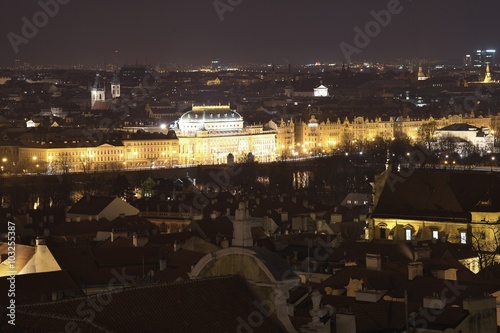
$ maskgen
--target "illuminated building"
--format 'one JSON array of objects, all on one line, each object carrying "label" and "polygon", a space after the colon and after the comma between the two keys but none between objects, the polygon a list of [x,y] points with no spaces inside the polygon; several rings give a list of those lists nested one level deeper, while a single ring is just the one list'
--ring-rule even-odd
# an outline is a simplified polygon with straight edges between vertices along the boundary
[{"label": "illuminated building", "polygon": [[103,82],[101,82],[99,73],[97,75],[94,84],[91,89],[91,108],[93,108],[96,102],[104,102],[105,100],[105,88]]},{"label": "illuminated building", "polygon": [[174,165],[178,164],[177,154],[179,150],[179,142],[174,131],[169,131],[167,135],[156,133],[133,133],[129,134],[123,139],[124,153],[123,157],[124,165],[128,168],[138,168],[171,167]]},{"label": "illuminated building", "polygon": [[[385,119],[378,117],[371,119],[360,117],[356,117],[351,120],[346,118],[342,121],[338,118],[335,122],[328,119],[321,121],[317,119],[313,114],[307,122],[301,121],[296,123],[294,127],[295,133],[295,149],[300,154],[309,153],[329,152],[333,149],[345,145],[349,142],[354,143],[364,141],[369,141],[379,137],[385,140],[390,140],[397,136],[406,136],[414,142],[419,140],[419,133],[422,125],[430,123],[434,123],[436,128],[440,128],[455,124],[467,124],[481,128],[492,128],[492,118],[486,117],[476,117],[472,114],[463,116],[459,114],[436,119],[431,117],[427,119],[412,119],[408,117],[399,117],[395,119],[392,117]],[[282,145],[278,145],[279,150]]]},{"label": "illuminated building", "polygon": [[418,80],[421,81],[426,80],[430,78],[430,67],[429,69],[429,73],[427,76],[423,71],[423,70],[422,66],[419,66],[418,76]]},{"label": "illuminated building", "polygon": [[328,92],[328,88],[323,85],[317,86],[319,87],[314,88],[314,97],[327,97],[329,96]]},{"label": "illuminated building", "polygon": [[[490,49],[488,50],[477,50],[470,55],[470,64],[474,67],[482,67],[487,66],[485,65],[489,63],[491,64],[495,64],[495,58],[496,50]],[[467,60],[467,55],[466,58]]]},{"label": "illuminated building", "polygon": [[254,156],[255,160],[261,162],[271,162],[276,160],[276,131],[272,129],[264,129],[263,125],[249,126],[244,126],[243,117],[235,111],[230,109],[230,105],[219,105],[217,106],[193,106],[192,110],[187,112],[181,116],[176,125],[176,130],[179,141],[179,164],[183,165],[198,164],[213,164],[226,163],[229,155],[232,154],[236,162],[245,160],[250,153]]},{"label": "illuminated building", "polygon": [[490,70],[490,66],[488,62],[486,65],[485,77],[483,82],[486,83],[491,83],[492,81],[491,73]]},{"label": "illuminated building", "polygon": [[126,133],[121,140],[117,139],[91,140],[83,138],[79,139],[63,139],[29,142],[19,148],[19,163],[26,172],[53,173],[83,172],[96,171],[109,171],[132,168],[171,167],[177,163],[178,141],[174,132],[170,132],[166,135],[157,133]]},{"label": "illuminated building", "polygon": [[295,124],[293,120],[285,121],[282,118],[281,121],[278,125],[272,121],[269,122],[269,128],[276,130],[276,145],[278,153],[277,156],[283,159],[289,158],[294,156],[295,152]]}]

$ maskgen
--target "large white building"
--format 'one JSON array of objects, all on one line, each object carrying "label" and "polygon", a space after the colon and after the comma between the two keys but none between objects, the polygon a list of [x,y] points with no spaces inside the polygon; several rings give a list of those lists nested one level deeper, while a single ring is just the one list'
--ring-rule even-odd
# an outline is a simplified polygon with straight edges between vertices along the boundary
[{"label": "large white building", "polygon": [[245,160],[252,155],[255,161],[266,162],[275,161],[277,156],[276,143],[276,131],[272,129],[265,129],[262,125],[252,126],[245,126],[243,118],[238,112],[231,110],[229,105],[220,105],[216,106],[193,106],[192,110],[187,112],[181,116],[176,125],[176,131],[179,142],[179,164],[183,165],[198,164],[218,164],[225,163],[230,159],[239,162]]},{"label": "large white building", "polygon": [[481,128],[466,124],[454,124],[435,130],[436,137],[438,144],[451,140],[455,141],[458,146],[456,148],[460,154],[465,152],[460,142],[472,144],[475,148],[481,152],[488,152],[493,150],[494,144],[494,136],[490,133],[488,128]]}]

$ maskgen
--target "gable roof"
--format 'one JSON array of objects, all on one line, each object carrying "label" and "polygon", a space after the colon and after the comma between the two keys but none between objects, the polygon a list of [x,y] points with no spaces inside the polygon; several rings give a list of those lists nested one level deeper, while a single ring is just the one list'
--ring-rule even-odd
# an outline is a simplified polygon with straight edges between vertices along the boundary
[{"label": "gable roof", "polygon": [[67,213],[70,214],[96,215],[98,215],[117,198],[115,197],[109,197],[89,196],[85,196],[81,199],[76,203],[75,203]]}]

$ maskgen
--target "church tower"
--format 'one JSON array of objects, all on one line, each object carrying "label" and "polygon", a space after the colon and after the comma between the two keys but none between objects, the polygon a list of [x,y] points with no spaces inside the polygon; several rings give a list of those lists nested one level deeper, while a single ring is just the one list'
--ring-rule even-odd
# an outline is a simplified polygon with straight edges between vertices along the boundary
[{"label": "church tower", "polygon": [[98,75],[97,73],[96,78],[94,84],[91,89],[91,108],[93,108],[96,101],[105,101],[105,89],[104,85],[101,81],[99,73]]},{"label": "church tower", "polygon": [[111,82],[111,94],[113,99],[116,98],[120,97],[121,93],[120,90],[121,86],[120,85],[120,81],[118,76],[116,72],[115,71],[113,78]]},{"label": "church tower", "polygon": [[420,81],[427,80],[428,78],[423,71],[423,69],[421,65],[419,67],[418,75],[417,73],[418,81]]},{"label": "church tower", "polygon": [[489,63],[487,63],[486,68],[486,72],[485,77],[483,83],[491,83],[492,81],[490,69]]}]

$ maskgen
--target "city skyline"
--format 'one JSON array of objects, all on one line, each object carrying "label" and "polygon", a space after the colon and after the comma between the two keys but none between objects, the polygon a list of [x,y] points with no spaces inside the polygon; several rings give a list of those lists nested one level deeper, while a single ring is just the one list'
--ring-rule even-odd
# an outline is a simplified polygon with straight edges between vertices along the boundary
[{"label": "city skyline", "polygon": [[[20,3],[9,7],[9,16],[5,15],[0,23],[0,31],[4,34],[1,44],[4,51],[0,61],[2,67],[12,66],[15,59],[34,64],[46,65],[101,64],[105,62],[119,65],[127,63],[148,63],[154,65],[161,63],[209,64],[212,59],[219,58],[226,63],[298,63],[335,62],[365,60],[382,61],[400,57],[435,58],[457,60],[476,49],[497,49],[498,44],[494,36],[500,25],[494,16],[500,4],[489,0],[482,2],[481,6],[469,0],[458,3],[447,0],[438,2],[402,0],[364,1],[318,1],[311,4],[301,0],[270,2],[256,1],[252,2],[219,0],[213,1],[190,1],[179,3],[159,3],[149,0],[138,6],[131,3],[112,1],[96,5],[95,1],[75,2],[67,0],[43,0]],[[0,0],[0,8],[7,8],[7,1]],[[368,38],[359,37],[358,31],[368,34]]]}]

